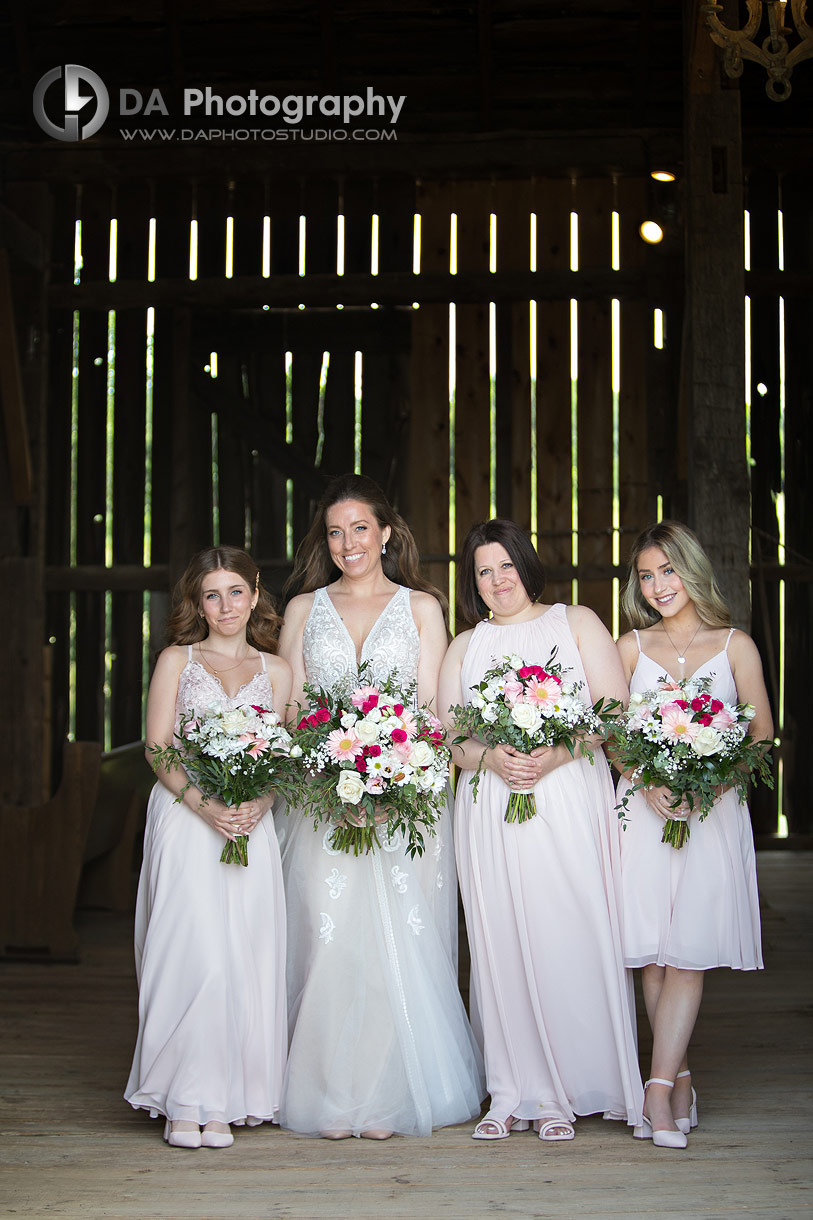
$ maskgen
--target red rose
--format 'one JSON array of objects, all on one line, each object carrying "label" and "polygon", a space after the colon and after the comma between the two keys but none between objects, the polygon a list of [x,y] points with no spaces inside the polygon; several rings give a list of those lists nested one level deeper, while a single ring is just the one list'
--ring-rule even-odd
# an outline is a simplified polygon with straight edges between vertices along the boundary
[{"label": "red rose", "polygon": [[361,709],[364,715],[366,715],[378,705],[379,699],[378,695],[372,695],[364,701]]},{"label": "red rose", "polygon": [[407,734],[405,730],[400,728],[397,728],[392,731],[391,737],[393,742],[398,743],[404,743],[407,739]]},{"label": "red rose", "polygon": [[403,705],[399,703],[394,705],[393,712],[395,716],[400,717],[403,715],[404,709]]},{"label": "red rose", "polygon": [[718,714],[719,712],[723,710],[723,702],[717,699],[713,699],[712,698],[709,711],[714,715]]},{"label": "red rose", "polygon": [[367,765],[365,759],[362,757],[356,757],[355,763],[357,771],[363,774],[367,772]]},{"label": "red rose", "polygon": [[320,707],[315,714],[318,723],[328,723],[331,718],[329,710],[324,707]]},{"label": "red rose", "polygon": [[311,728],[317,728],[319,724],[319,719],[318,721],[317,715],[312,713],[307,717],[307,721]]},{"label": "red rose", "polygon": [[710,714],[705,714],[698,717],[695,722],[705,726],[712,724],[713,718]]},{"label": "red rose", "polygon": [[365,748],[370,757],[378,757],[381,753],[381,747],[377,744],[372,744]]},{"label": "red rose", "polygon": [[691,700],[691,709],[696,712],[702,712],[706,701],[703,697],[697,697]]},{"label": "red rose", "polygon": [[297,729],[302,729],[308,726],[309,722],[309,717],[305,716],[300,721],[297,725]]},{"label": "red rose", "polygon": [[689,703],[685,700],[674,700],[675,704],[685,711],[689,711]]}]

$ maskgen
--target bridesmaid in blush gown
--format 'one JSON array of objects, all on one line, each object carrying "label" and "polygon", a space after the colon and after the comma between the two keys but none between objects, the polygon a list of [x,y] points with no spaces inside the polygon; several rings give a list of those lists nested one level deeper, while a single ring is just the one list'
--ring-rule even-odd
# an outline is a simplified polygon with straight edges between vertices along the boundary
[{"label": "bridesmaid in blush gown", "polygon": [[[621,841],[624,949],[627,966],[642,969],[643,994],[653,1035],[651,1071],[646,1094],[646,1119],[642,1133],[661,1146],[683,1148],[697,1120],[697,1105],[688,1064],[688,1047],[701,1001],[705,970],[722,966],[745,970],[762,968],[759,912],[753,839],[747,806],[740,804],[735,789],[724,790],[704,821],[691,817],[691,837],[679,851],[661,842],[664,820],[688,811],[670,808],[675,796],[668,788],[655,786],[629,797],[629,814]],[[759,655],[751,638],[730,626],[730,615],[714,579],[712,568],[694,533],[681,523],[664,521],[644,531],[634,543],[622,606],[634,630],[619,639],[618,648],[633,693],[654,688],[661,677],[679,680],[697,675],[712,677],[710,694],[729,703],[751,703],[757,711],[748,729],[755,741],[773,737],[772,721]],[[619,798],[628,793],[630,782],[622,777],[618,791]]]},{"label": "bridesmaid in blush gown", "polygon": [[[229,808],[212,797],[207,802],[194,784],[176,801],[187,779],[184,771],[160,769],[149,803],[136,911],[135,944],[139,997],[139,1030],[125,1098],[132,1106],[165,1117],[164,1137],[175,1147],[227,1147],[234,1141],[229,1125],[277,1121],[287,1038],[285,995],[285,911],[278,844],[270,813],[272,794]],[[171,644],[160,653],[148,695],[147,743],[162,747],[170,744],[183,712],[203,713],[215,702],[225,710],[253,704],[282,711],[290,697],[291,669],[275,652],[279,620],[260,584],[257,566],[243,550],[216,546],[193,557],[177,588],[166,632]],[[219,862],[224,842],[251,833],[248,867]]]},{"label": "bridesmaid in blush gown", "polygon": [[[288,989],[291,1043],[281,1108],[281,1123],[296,1132],[338,1139],[352,1136],[429,1135],[434,1127],[463,1122],[478,1113],[482,1096],[482,1065],[457,987],[455,958],[457,894],[448,810],[421,857],[409,858],[401,834],[384,841],[381,850],[357,857],[331,848],[331,829],[314,829],[312,819],[293,809],[276,820],[282,842],[289,931]],[[372,480],[354,474],[335,479],[322,498],[313,524],[298,553],[292,584],[303,591],[288,604],[279,648],[294,670],[294,695],[302,701],[304,681],[327,688],[368,662],[365,678],[374,682],[396,672],[406,685],[417,681],[418,702],[435,701],[437,677],[447,640],[440,598],[418,575],[417,551],[408,528]]]},{"label": "bridesmaid in blush gown", "polygon": [[[595,743],[593,764],[577,750],[573,759],[565,746],[537,748],[525,756],[509,746],[488,747],[470,738],[452,750],[462,769],[457,785],[455,835],[459,877],[472,956],[472,1023],[483,1041],[490,1109],[474,1130],[474,1138],[495,1141],[532,1125],[542,1141],[573,1139],[575,1116],[599,1113],[634,1125],[641,1122],[642,1090],[637,1061],[630,978],[623,965],[615,886],[618,845],[610,770],[599,743]],[[460,603],[475,628],[458,635],[449,648],[441,673],[439,701],[451,738],[455,731],[448,708],[470,700],[471,690],[495,664],[514,654],[529,664],[546,664],[554,647],[569,680],[583,682],[582,696],[594,703],[601,696],[625,700],[627,692],[613,641],[596,616],[585,607],[540,604],[545,572],[530,541],[513,522],[496,519],[471,528],[457,569]],[[534,791],[537,815],[521,824],[504,822],[511,787]],[[484,754],[484,768],[476,800],[469,780]]]}]

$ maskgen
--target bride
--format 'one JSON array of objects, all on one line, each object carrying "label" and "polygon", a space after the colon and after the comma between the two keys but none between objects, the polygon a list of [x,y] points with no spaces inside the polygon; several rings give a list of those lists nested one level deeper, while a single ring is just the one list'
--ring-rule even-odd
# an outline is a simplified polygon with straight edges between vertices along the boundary
[{"label": "bride", "polygon": [[[352,1136],[427,1135],[436,1127],[463,1122],[478,1114],[483,1093],[481,1063],[457,987],[455,955],[457,894],[448,810],[421,858],[407,856],[400,834],[369,854],[355,857],[331,848],[330,833],[293,808],[277,821],[281,842],[289,927],[288,977],[290,1052],[281,1105],[281,1124],[295,1131],[337,1139]],[[438,672],[447,644],[440,595],[418,575],[418,555],[410,530],[371,479],[346,474],[330,483],[299,551],[289,586],[299,590],[287,606],[279,651],[293,669],[293,699],[304,703],[304,682],[328,688],[366,662],[370,681],[381,681],[394,672],[405,686],[417,682],[418,704],[436,701]]]}]

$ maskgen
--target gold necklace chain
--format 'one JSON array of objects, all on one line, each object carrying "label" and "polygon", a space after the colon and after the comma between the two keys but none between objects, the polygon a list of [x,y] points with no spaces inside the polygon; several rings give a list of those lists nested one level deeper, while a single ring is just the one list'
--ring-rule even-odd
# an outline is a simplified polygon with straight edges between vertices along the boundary
[{"label": "gold necklace chain", "polygon": [[703,624],[700,622],[688,643],[681,653],[675,644],[662,618],[661,624],[666,635],[677,656],[680,665],[684,666],[686,662],[686,654]]},{"label": "gold necklace chain", "polygon": [[203,657],[205,662],[212,672],[217,676],[228,673],[242,665],[248,658],[250,652],[250,648],[247,644],[245,654],[236,664],[224,669],[216,669],[206,658],[206,653],[201,644],[199,647],[200,652]]}]

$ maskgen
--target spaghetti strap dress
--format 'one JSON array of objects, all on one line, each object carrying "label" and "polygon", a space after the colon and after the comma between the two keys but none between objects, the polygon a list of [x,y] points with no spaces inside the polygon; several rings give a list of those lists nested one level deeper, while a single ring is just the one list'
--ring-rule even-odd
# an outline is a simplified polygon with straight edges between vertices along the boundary
[{"label": "spaghetti strap dress", "polygon": [[[663,822],[648,805],[641,791],[630,796],[626,829],[621,832],[621,882],[624,952],[628,967],[640,967],[650,964],[697,970],[726,966],[734,969],[753,970],[763,966],[754,843],[748,807],[729,789],[717,800],[705,820],[690,816],[690,838],[679,851],[661,841]],[[730,703],[737,703],[737,692],[727,652],[733,628],[723,649],[698,668],[696,676],[711,676],[711,695]],[[637,630],[639,653],[630,684],[631,693],[653,689],[662,677],[672,678],[642,650]],[[623,777],[618,784],[619,800],[632,787]]]},{"label": "spaghetti strap dress", "polygon": [[[287,1044],[285,989],[285,911],[279,847],[270,810],[250,835],[248,867],[219,862],[225,840],[159,781],[149,799],[135,922],[135,950],[139,997],[139,1029],[125,1098],[133,1107],[174,1120],[189,1120],[202,1126],[211,1121],[241,1124],[277,1120]],[[273,692],[261,652],[262,668],[230,699],[218,679],[191,657],[191,650],[180,677],[176,705],[176,729],[182,713],[204,714],[215,702],[225,709],[254,704],[272,708]]]}]

